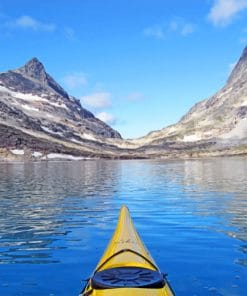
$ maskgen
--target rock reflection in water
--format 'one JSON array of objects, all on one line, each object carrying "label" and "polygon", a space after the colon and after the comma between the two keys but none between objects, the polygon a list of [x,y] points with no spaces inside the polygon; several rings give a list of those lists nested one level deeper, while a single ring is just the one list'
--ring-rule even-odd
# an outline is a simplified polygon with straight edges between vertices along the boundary
[{"label": "rock reflection in water", "polygon": [[[198,211],[202,212],[208,216],[215,215],[227,221],[228,226],[235,226],[236,232],[226,231],[226,234],[232,237],[245,241],[247,241],[247,157],[237,157],[235,158],[229,158],[226,162],[224,158],[219,158],[200,161],[185,161],[184,168],[185,168],[184,181],[185,188],[190,188],[191,185],[196,185],[200,191],[198,207]],[[197,193],[194,197],[198,197]]]}]

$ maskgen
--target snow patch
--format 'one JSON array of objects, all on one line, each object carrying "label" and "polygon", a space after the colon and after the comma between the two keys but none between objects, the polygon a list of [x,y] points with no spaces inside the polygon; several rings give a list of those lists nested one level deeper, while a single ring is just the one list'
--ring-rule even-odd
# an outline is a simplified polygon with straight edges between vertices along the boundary
[{"label": "snow patch", "polygon": [[7,88],[1,85],[0,86],[0,91],[5,92],[11,93],[9,92],[11,92],[10,89]]},{"label": "snow patch", "polygon": [[14,150],[10,150],[13,154],[18,155],[24,155],[24,150],[16,149],[12,149]]},{"label": "snow patch", "polygon": [[13,91],[5,87],[0,85],[0,90],[6,92],[7,92],[13,96],[15,98],[27,101],[35,102],[34,101],[38,102],[42,102],[53,106],[55,107],[62,108],[68,110],[69,110],[67,106],[64,103],[60,102],[53,102],[45,98],[46,96],[47,98],[47,94],[41,94],[40,96],[34,95],[30,93],[22,93]]},{"label": "snow patch", "polygon": [[61,108],[65,108],[63,109],[70,110],[68,108],[64,103],[60,103],[52,102],[48,100],[46,100],[48,104],[49,104],[56,107]]},{"label": "snow patch", "polygon": [[43,154],[40,152],[34,151],[32,154],[33,157],[41,157]]},{"label": "snow patch", "polygon": [[31,107],[27,105],[22,105],[21,107],[25,109],[30,111],[34,111],[39,112],[39,109],[32,107]]},{"label": "snow patch", "polygon": [[73,133],[76,135],[80,137],[81,138],[89,140],[98,141],[100,140],[98,139],[93,135],[88,133]]},{"label": "snow patch", "polygon": [[30,94],[26,94],[18,92],[11,92],[11,93],[14,97],[18,99],[22,99],[28,101],[45,101],[47,100],[43,99],[40,97],[36,95]]},{"label": "snow patch", "polygon": [[63,136],[63,133],[61,132],[55,132],[52,130],[44,126],[41,126],[41,127],[44,131],[48,133],[57,135],[62,136]]},{"label": "snow patch", "polygon": [[81,136],[85,139],[92,140],[97,140],[93,135],[85,133],[84,132]]},{"label": "snow patch", "polygon": [[84,160],[89,159],[91,158],[85,157],[75,156],[66,154],[52,153],[51,153],[46,156],[42,157],[42,159],[58,159],[73,160]]},{"label": "snow patch", "polygon": [[201,140],[201,137],[195,134],[191,134],[193,135],[184,136],[183,140],[181,141],[186,142],[193,142]]},{"label": "snow patch", "polygon": [[44,111],[41,112],[43,112],[43,116],[48,117],[54,119],[56,119],[59,118],[51,114]]},{"label": "snow patch", "polygon": [[80,144],[84,144],[82,143],[84,142],[74,139],[75,138],[71,139],[72,142]]}]

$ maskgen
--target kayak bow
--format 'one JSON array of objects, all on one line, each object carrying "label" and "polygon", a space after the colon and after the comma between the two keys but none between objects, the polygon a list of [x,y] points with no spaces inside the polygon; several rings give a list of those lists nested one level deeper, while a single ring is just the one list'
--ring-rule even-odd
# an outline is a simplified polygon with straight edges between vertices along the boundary
[{"label": "kayak bow", "polygon": [[107,247],[94,272],[88,281],[80,296],[109,296],[122,295],[127,296],[131,295],[142,296],[146,295],[153,296],[159,296],[163,295],[167,296],[171,296],[175,295],[164,275],[162,274],[141,240],[134,227],[127,207],[123,206],[121,209],[117,226],[112,238]]}]

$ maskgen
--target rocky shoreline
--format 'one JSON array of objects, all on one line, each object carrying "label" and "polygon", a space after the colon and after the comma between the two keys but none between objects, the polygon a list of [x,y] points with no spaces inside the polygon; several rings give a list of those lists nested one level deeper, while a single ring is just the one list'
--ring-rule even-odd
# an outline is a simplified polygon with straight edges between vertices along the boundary
[{"label": "rocky shoreline", "polygon": [[83,161],[98,160],[102,159],[107,160],[169,160],[201,159],[216,157],[228,157],[247,156],[247,145],[242,147],[233,149],[223,150],[197,151],[177,152],[165,153],[151,153],[147,154],[143,153],[136,153],[128,154],[124,153],[117,155],[94,155],[90,154],[86,155],[81,155],[77,153],[76,155],[57,151],[58,152],[50,152],[50,153],[38,151],[33,151],[29,149],[14,149],[0,148],[0,162],[30,162],[65,161]]}]

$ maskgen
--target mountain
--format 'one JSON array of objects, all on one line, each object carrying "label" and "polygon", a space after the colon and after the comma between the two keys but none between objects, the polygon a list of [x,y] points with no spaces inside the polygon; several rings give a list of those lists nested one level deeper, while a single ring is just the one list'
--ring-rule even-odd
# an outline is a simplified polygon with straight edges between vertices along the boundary
[{"label": "mountain", "polygon": [[24,150],[29,153],[39,152],[34,155],[39,155],[50,152],[57,153],[70,153],[80,155],[102,155],[102,143],[108,138],[121,139],[121,135],[106,124],[98,119],[90,112],[82,107],[79,100],[69,95],[46,71],[43,65],[37,58],[34,58],[22,67],[15,70],[11,70],[5,73],[0,73],[0,145],[1,153],[5,155],[7,149],[12,151],[12,154],[21,154]]},{"label": "mountain", "polygon": [[48,74],[40,61],[35,57],[21,68],[4,73],[0,73],[0,160],[11,159],[36,159],[65,158],[69,159],[100,158],[178,158],[247,154],[247,46],[231,74],[224,87],[211,97],[198,103],[190,109],[188,113],[183,116],[179,122],[158,131],[154,131],[142,138],[131,140],[123,140],[119,133],[98,119],[90,112],[82,107],[78,99],[71,96]]},{"label": "mountain", "polygon": [[204,155],[247,153],[247,46],[243,52],[238,62],[232,72],[224,87],[211,97],[198,103],[190,109],[188,113],[182,117],[179,122],[161,130],[152,132],[145,136],[132,142],[139,150],[151,155],[164,155],[171,154],[195,156]]}]

